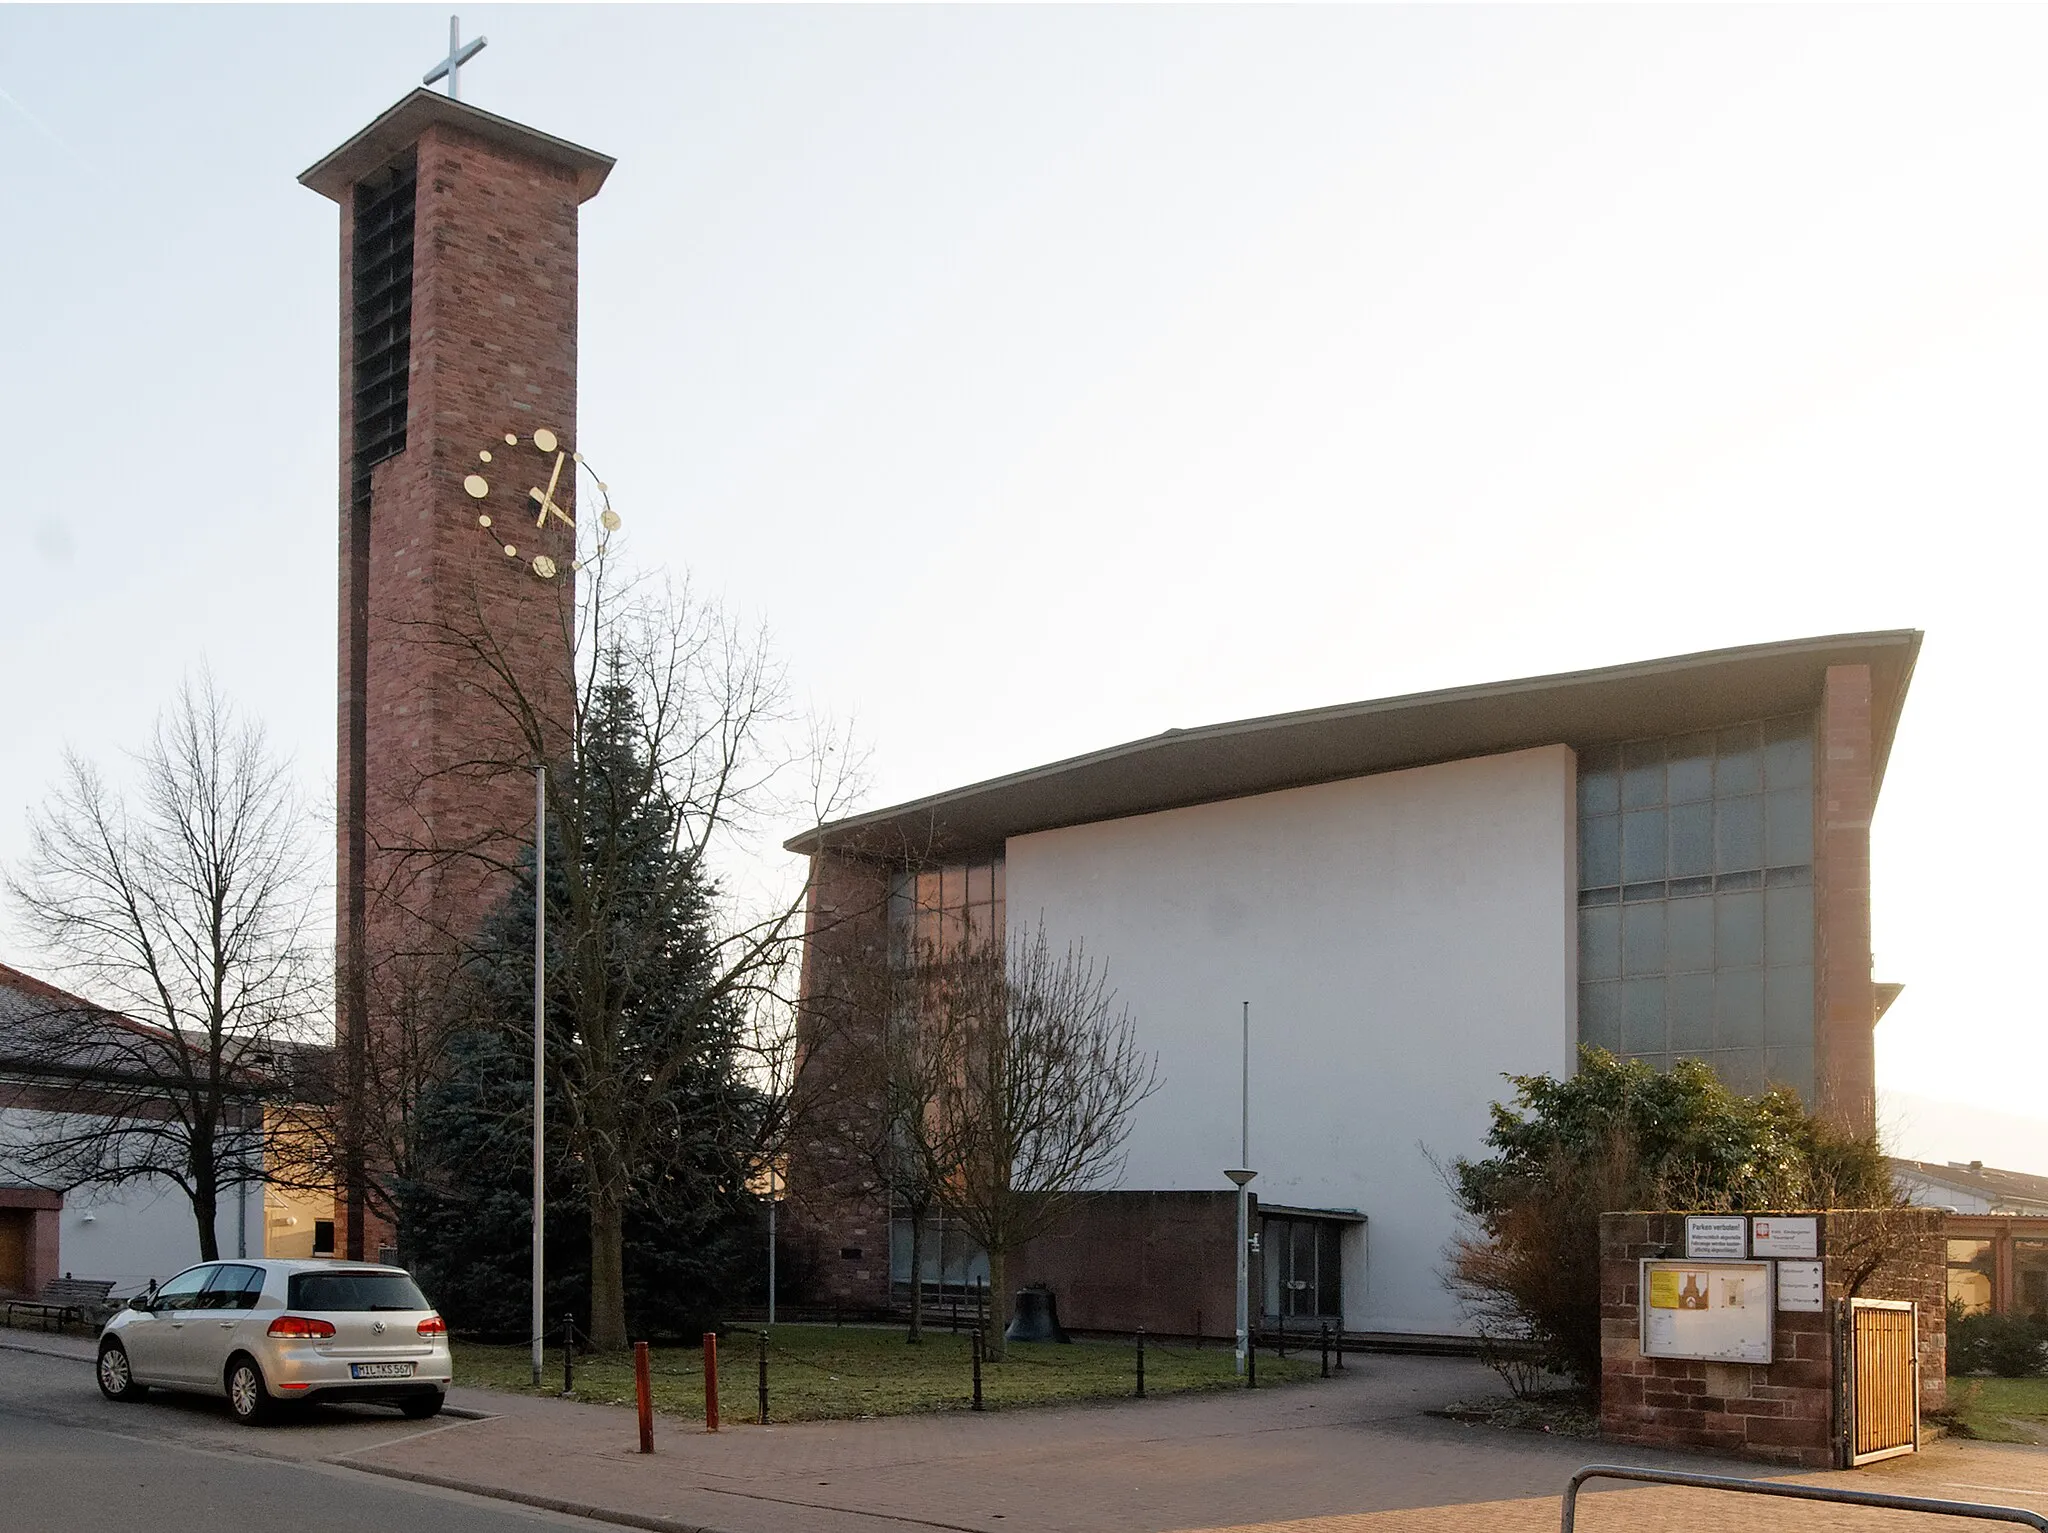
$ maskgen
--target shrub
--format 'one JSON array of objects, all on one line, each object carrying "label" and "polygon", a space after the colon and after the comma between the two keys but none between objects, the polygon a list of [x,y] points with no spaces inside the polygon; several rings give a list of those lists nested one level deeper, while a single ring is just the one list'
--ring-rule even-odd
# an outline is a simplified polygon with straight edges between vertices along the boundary
[{"label": "shrub", "polygon": [[1983,1312],[1966,1315],[1960,1302],[1951,1300],[1948,1311],[1948,1372],[1953,1375],[1988,1372],[2000,1377],[2017,1378],[2048,1372],[2048,1322],[2029,1316]]},{"label": "shrub", "polygon": [[1589,1391],[1597,1384],[1600,1357],[1599,1218],[1605,1212],[1650,1208],[1729,1210],[1895,1206],[1900,1199],[1876,1141],[1847,1134],[1808,1113],[1794,1092],[1779,1089],[1751,1099],[1731,1091],[1705,1064],[1687,1060],[1664,1072],[1587,1047],[1573,1077],[1510,1076],[1515,1103],[1494,1105],[1487,1140],[1492,1156],[1453,1162],[1448,1179],[1472,1232],[1453,1244],[1447,1276],[1491,1353],[1506,1355],[1517,1343],[1533,1347],[1543,1366]]}]

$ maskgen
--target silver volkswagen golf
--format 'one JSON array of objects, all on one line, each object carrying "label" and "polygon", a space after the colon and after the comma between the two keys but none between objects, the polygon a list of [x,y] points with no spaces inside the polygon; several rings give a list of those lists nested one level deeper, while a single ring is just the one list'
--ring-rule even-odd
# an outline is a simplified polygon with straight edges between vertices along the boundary
[{"label": "silver volkswagen golf", "polygon": [[208,1262],[188,1269],[144,1294],[105,1323],[98,1343],[97,1378],[109,1400],[133,1401],[152,1387],[225,1396],[235,1417],[249,1424],[264,1422],[283,1404],[312,1400],[363,1400],[397,1405],[408,1418],[429,1418],[441,1409],[452,1375],[446,1327],[405,1270],[331,1260],[246,1260]]}]

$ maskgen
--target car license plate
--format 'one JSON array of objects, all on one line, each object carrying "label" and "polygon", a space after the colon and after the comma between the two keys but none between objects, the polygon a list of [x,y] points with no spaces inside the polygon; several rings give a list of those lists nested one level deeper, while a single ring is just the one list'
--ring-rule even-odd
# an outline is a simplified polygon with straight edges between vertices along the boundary
[{"label": "car license plate", "polygon": [[351,1375],[353,1379],[404,1378],[413,1376],[415,1364],[408,1362],[394,1363],[357,1363],[351,1365]]}]

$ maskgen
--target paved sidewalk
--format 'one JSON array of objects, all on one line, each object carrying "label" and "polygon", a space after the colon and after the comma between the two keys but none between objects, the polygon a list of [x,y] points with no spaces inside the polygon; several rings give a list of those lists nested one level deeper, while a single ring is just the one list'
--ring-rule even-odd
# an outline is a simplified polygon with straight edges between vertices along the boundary
[{"label": "paved sidewalk", "polygon": [[56,1331],[0,1326],[0,1349],[73,1359],[91,1364],[96,1354],[96,1338]]},{"label": "paved sidewalk", "polygon": [[[491,1395],[502,1413],[490,1420],[338,1459],[354,1467],[601,1516],[640,1527],[743,1533],[904,1533],[921,1528],[1048,1533],[1176,1533],[1204,1528],[1266,1533],[1468,1533],[1557,1527],[1559,1490],[1576,1467],[1604,1459],[1755,1477],[1757,1465],[1686,1455],[1657,1454],[1444,1421],[1421,1414],[1428,1407],[1489,1390],[1492,1378],[1476,1365],[1450,1360],[1365,1357],[1343,1382],[1116,1405],[761,1427],[731,1426],[715,1437],[667,1418],[658,1423],[656,1455],[637,1455],[630,1411]],[[1775,1533],[1775,1529],[1912,1530],[1915,1521],[1894,1513],[1848,1513],[1662,1488],[1595,1492],[1579,1522],[1586,1533],[1665,1527],[1690,1533]],[[2009,1502],[2048,1513],[2048,1452],[1942,1443],[1921,1456],[1848,1476],[1802,1477],[1954,1498]]]},{"label": "paved sidewalk", "polygon": [[[631,1411],[461,1388],[450,1404],[486,1415],[399,1440],[331,1453],[328,1463],[673,1533],[897,1533],[934,1528],[984,1533],[1548,1533],[1559,1525],[1558,1493],[1572,1472],[1590,1461],[1624,1462],[1750,1477],[1770,1473],[1754,1464],[1463,1425],[1424,1415],[1429,1408],[1492,1391],[1492,1375],[1457,1359],[1354,1357],[1344,1379],[1273,1390],[1176,1397],[1148,1402],[771,1426],[731,1425],[715,1437],[692,1424],[659,1417],[656,1455],[639,1456]],[[1583,1533],[1917,1533],[1962,1523],[1662,1488],[1598,1490],[1585,1498],[1578,1524]],[[1807,1482],[2018,1506],[2048,1515],[2048,1449],[1941,1441],[1920,1454],[1852,1473],[1797,1476]],[[90,1362],[93,1342],[83,1337],[0,1329],[0,1347]]]}]

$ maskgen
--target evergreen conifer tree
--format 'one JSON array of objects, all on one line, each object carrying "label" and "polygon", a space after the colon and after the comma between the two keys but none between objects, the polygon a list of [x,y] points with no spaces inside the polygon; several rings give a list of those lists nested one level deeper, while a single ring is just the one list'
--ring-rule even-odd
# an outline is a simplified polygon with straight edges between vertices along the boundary
[{"label": "evergreen conifer tree", "polygon": [[[721,963],[714,923],[716,890],[639,742],[646,737],[634,689],[615,677],[598,685],[577,758],[552,792],[548,842],[547,1152],[548,1324],[566,1310],[597,1319],[622,1294],[626,1323],[638,1333],[697,1334],[751,1277],[753,1202],[744,1180],[762,1101],[743,1069],[744,1008]],[[421,1112],[431,1168],[402,1194],[405,1251],[457,1328],[524,1334],[529,1282],[533,890],[530,858],[521,878],[484,925],[474,966],[475,1023],[453,1041],[446,1077],[429,1092]]]}]

